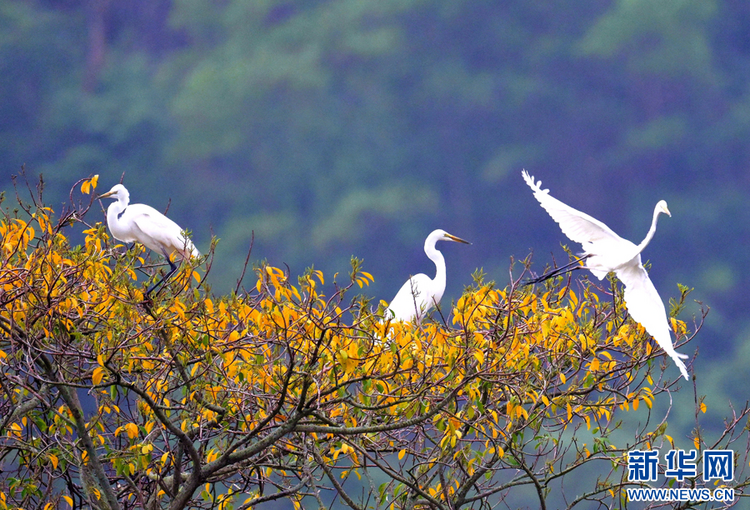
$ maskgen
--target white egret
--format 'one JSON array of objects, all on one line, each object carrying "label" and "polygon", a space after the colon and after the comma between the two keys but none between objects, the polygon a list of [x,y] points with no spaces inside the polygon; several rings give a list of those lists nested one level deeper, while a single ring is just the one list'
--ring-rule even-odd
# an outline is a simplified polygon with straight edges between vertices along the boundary
[{"label": "white egret", "polygon": [[121,184],[115,184],[110,191],[99,196],[99,199],[108,197],[116,200],[107,208],[107,224],[114,238],[124,242],[138,242],[163,255],[170,265],[169,273],[145,292],[147,296],[155,288],[174,274],[177,268],[170,258],[171,254],[175,252],[183,259],[200,256],[199,252],[188,238],[183,235],[183,231],[177,224],[155,209],[145,204],[129,204],[129,191]]},{"label": "white egret", "polygon": [[[524,169],[522,176],[533,192],[540,204],[559,225],[564,234],[573,241],[582,244],[584,251],[583,258],[585,267],[601,280],[611,271],[625,284],[624,300],[629,313],[634,320],[641,324],[660,346],[674,361],[684,378],[688,379],[687,370],[682,360],[689,356],[675,352],[670,335],[670,329],[664,305],[659,295],[642,264],[640,254],[654,236],[659,214],[671,215],[664,200],[658,202],[654,210],[651,226],[644,240],[638,245],[620,237],[603,223],[588,215],[573,208],[550,196],[548,189],[541,189],[541,181],[536,182]],[[561,268],[536,280],[540,281],[560,273]]]},{"label": "white egret", "polygon": [[443,255],[435,246],[438,241],[452,241],[467,244],[472,244],[440,229],[431,232],[424,242],[424,250],[427,255],[436,265],[436,277],[432,279],[421,273],[413,276],[404,284],[390,303],[385,312],[385,318],[401,321],[410,321],[421,320],[429,310],[440,302],[446,286],[446,267]]}]

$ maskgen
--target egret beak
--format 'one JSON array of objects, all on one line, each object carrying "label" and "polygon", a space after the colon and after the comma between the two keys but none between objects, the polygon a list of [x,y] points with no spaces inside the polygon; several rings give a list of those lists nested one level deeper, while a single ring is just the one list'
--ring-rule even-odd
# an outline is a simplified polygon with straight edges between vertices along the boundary
[{"label": "egret beak", "polygon": [[453,242],[458,242],[471,245],[472,243],[469,242],[460,238],[447,233],[445,235],[446,240],[455,241]]},{"label": "egret beak", "polygon": [[111,196],[116,192],[110,191],[105,193],[104,193],[96,197],[97,200],[104,198],[106,198]]},{"label": "egret beak", "polygon": [[664,212],[670,217],[671,217],[671,213],[666,205],[664,207]]}]

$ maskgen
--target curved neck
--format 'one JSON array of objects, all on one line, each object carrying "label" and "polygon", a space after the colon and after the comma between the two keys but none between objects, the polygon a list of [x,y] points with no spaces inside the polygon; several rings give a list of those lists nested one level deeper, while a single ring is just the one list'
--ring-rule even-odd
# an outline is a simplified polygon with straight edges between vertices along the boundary
[{"label": "curved neck", "polygon": [[128,206],[128,202],[127,198],[117,197],[119,198],[108,206],[107,213],[108,222],[111,223],[119,220],[122,214]]},{"label": "curved neck", "polygon": [[652,239],[654,235],[656,230],[658,217],[661,212],[657,207],[654,211],[651,226],[646,236],[642,242],[637,246],[639,254],[647,246]]},{"label": "curved neck", "polygon": [[430,246],[425,246],[425,254],[435,263],[436,269],[436,275],[433,281],[438,284],[443,289],[446,283],[446,267],[443,255],[439,250],[437,250],[434,245]]}]

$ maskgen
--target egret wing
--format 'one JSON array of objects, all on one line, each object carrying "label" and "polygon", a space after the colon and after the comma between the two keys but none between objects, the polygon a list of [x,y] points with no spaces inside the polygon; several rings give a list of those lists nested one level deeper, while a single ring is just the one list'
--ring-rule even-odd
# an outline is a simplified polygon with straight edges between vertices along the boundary
[{"label": "egret wing", "polygon": [[183,257],[199,256],[199,253],[191,241],[182,235],[182,229],[173,221],[155,209],[145,204],[133,204],[126,209],[130,214],[130,218],[137,227],[149,241],[144,243],[153,250],[168,254],[174,251],[179,252]]},{"label": "egret wing", "polygon": [[435,305],[427,299],[426,285],[430,280],[428,276],[423,274],[417,274],[405,282],[391,302],[386,310],[385,317],[387,319],[391,318],[392,313],[394,320],[407,321],[413,321],[422,317]]},{"label": "egret wing", "polygon": [[665,308],[660,296],[642,265],[638,256],[632,264],[616,269],[616,275],[625,285],[624,299],[629,314],[636,322],[640,323],[659,345],[673,360],[686,380],[688,378],[687,368],[681,359],[689,357],[684,354],[677,353],[672,344],[669,324]]},{"label": "egret wing", "polygon": [[563,203],[550,195],[548,189],[541,189],[541,181],[536,182],[525,170],[521,173],[527,184],[533,191],[535,197],[541,205],[558,224],[565,235],[573,241],[583,244],[601,241],[621,240],[621,238],[606,225],[600,221]]}]

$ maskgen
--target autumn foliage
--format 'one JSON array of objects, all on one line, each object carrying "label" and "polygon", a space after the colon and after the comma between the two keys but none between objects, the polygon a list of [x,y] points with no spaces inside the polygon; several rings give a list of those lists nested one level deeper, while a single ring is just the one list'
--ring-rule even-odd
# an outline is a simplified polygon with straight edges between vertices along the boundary
[{"label": "autumn foliage", "polygon": [[[673,444],[665,420],[670,393],[677,389],[679,373],[641,328],[627,317],[619,291],[559,278],[544,287],[522,286],[518,275],[505,289],[484,281],[480,272],[461,297],[418,325],[382,321],[382,304],[377,308],[362,294],[373,277],[353,258],[351,274],[342,283],[311,269],[297,279],[270,264],[257,267],[251,288],[217,297],[203,284],[209,261],[186,264],[165,289],[144,302],[142,271],[154,277],[160,261],[142,250],[114,244],[90,203],[73,207],[57,219],[36,195],[16,212],[6,211],[0,226],[0,417],[0,508],[247,508],[282,499],[288,507],[485,509],[504,501],[517,506],[544,507],[550,497],[556,505],[625,504],[627,450]],[[744,410],[728,421],[721,445],[728,446],[741,435]],[[687,344],[695,333],[683,321],[672,318],[677,346]],[[83,232],[84,244],[71,247],[70,232]],[[636,412],[640,426],[627,429],[621,424]],[[579,470],[587,476],[563,485],[562,480]],[[710,447],[696,429],[695,448]],[[97,182],[83,181],[86,199]],[[619,444],[611,439],[616,432],[628,438]]]}]

